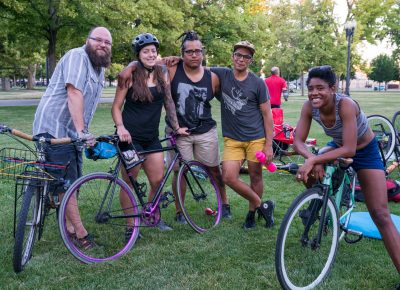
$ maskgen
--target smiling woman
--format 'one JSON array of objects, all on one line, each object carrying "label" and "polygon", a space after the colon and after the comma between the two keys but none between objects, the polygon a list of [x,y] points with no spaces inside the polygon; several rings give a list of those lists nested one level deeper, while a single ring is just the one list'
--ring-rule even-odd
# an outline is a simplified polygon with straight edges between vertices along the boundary
[{"label": "smiling woman", "polygon": [[[296,129],[294,144],[296,151],[305,157],[306,161],[299,169],[296,176],[298,181],[303,181],[309,188],[318,180],[323,180],[325,174],[323,164],[342,158],[353,158],[351,166],[356,171],[361,187],[365,189],[365,198],[368,209],[383,238],[387,250],[398,272],[400,272],[400,236],[395,227],[390,216],[387,203],[387,193],[383,163],[374,134],[368,126],[367,118],[357,103],[347,96],[336,93],[336,77],[330,66],[313,67],[309,72],[307,81],[308,91],[308,100],[304,103]],[[333,138],[326,147],[321,149],[317,156],[308,151],[305,141],[310,130],[312,119],[321,125],[327,136]]]}]

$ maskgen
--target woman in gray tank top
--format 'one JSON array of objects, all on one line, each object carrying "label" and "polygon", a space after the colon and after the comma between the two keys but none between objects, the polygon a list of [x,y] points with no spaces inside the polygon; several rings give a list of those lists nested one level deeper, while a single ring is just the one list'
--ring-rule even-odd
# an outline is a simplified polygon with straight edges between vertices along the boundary
[{"label": "woman in gray tank top", "polygon": [[[372,218],[380,232],[386,248],[398,272],[400,272],[400,236],[395,227],[390,216],[387,203],[387,192],[384,168],[377,142],[372,131],[369,127],[365,116],[356,102],[347,96],[336,93],[336,77],[330,66],[313,67],[309,72],[307,81],[308,91],[308,99],[303,105],[300,118],[297,125],[294,143],[295,150],[307,159],[299,169],[296,175],[297,181],[303,181],[309,188],[317,179],[321,180],[325,174],[323,165],[327,162],[335,160],[340,157],[347,158],[353,158],[352,166],[356,172],[365,197],[365,201]],[[308,151],[305,141],[309,133],[311,123],[313,119],[322,126],[326,134],[334,139],[316,155]]]}]

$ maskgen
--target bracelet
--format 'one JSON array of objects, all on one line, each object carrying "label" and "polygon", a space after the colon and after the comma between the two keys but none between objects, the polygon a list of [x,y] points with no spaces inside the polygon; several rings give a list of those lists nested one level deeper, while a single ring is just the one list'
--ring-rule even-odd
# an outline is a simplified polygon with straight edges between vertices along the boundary
[{"label": "bracelet", "polygon": [[174,133],[178,133],[177,132],[180,128],[179,126],[178,128],[173,130]]}]

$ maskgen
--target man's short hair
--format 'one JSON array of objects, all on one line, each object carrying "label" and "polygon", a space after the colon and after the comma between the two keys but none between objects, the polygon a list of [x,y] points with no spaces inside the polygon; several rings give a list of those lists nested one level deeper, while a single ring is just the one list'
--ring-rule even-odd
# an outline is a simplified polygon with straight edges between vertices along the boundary
[{"label": "man's short hair", "polygon": [[271,73],[275,75],[279,75],[279,67],[275,67],[277,66],[271,68]]}]

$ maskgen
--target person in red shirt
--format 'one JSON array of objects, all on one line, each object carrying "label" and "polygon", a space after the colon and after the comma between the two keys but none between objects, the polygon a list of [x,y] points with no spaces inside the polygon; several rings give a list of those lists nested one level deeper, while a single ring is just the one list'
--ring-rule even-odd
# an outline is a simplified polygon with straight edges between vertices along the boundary
[{"label": "person in red shirt", "polygon": [[280,108],[281,103],[281,99],[282,93],[286,101],[288,101],[288,92],[285,80],[279,76],[280,72],[280,71],[278,67],[272,67],[271,70],[271,76],[265,79],[265,83],[267,86],[269,93],[270,96],[271,108]]}]

